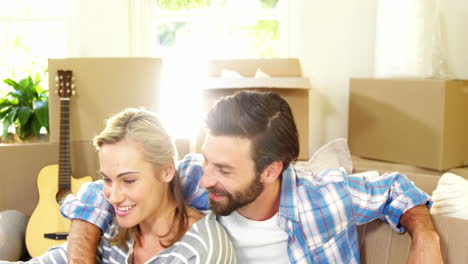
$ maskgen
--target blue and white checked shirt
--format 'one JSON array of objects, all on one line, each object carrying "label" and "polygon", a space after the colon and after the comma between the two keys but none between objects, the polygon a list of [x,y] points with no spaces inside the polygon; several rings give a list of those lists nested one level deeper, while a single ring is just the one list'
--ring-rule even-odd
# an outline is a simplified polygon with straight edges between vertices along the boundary
[{"label": "blue and white checked shirt", "polygon": [[[296,170],[292,164],[283,172],[278,222],[278,226],[288,234],[288,254],[291,263],[360,263],[358,237],[356,226],[366,223],[378,218],[384,220],[397,232],[405,231],[399,224],[400,216],[409,209],[417,205],[430,203],[430,197],[411,183],[405,176],[397,173],[385,174],[372,180],[358,175],[347,175],[344,169],[335,169],[324,171],[315,175],[309,172]],[[68,218],[76,218],[92,222],[103,230],[113,217],[113,210],[104,197],[102,191],[102,182],[98,181],[82,187],[76,197],[69,196],[61,208],[62,214]],[[185,195],[188,203],[199,210],[209,210],[208,192],[198,184],[203,174],[202,168],[203,160],[202,155],[196,154],[189,154],[180,163],[178,169],[183,182]]]}]

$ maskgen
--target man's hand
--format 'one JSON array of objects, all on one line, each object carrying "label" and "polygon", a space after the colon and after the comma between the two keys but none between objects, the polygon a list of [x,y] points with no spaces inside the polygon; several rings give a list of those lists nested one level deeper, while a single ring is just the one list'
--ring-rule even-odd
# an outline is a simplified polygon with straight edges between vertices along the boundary
[{"label": "man's hand", "polygon": [[68,259],[69,263],[74,264],[96,263],[96,252],[98,243],[101,236],[101,232],[100,228],[88,222],[81,220],[73,219],[71,225],[70,232],[68,238]]},{"label": "man's hand", "polygon": [[438,264],[443,263],[443,259],[441,253],[439,237],[432,222],[427,205],[420,205],[410,209],[401,216],[400,220],[400,224],[408,231],[412,238],[412,243],[407,263],[410,264]]}]

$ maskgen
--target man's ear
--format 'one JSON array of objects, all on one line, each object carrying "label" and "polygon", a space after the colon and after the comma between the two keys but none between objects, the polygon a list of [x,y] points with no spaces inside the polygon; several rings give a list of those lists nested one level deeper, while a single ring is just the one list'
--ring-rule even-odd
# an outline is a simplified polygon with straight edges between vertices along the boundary
[{"label": "man's ear", "polygon": [[171,182],[174,177],[176,171],[175,166],[173,162],[171,162],[171,163],[164,166],[161,172],[161,180],[166,183]]},{"label": "man's ear", "polygon": [[262,183],[266,183],[266,184],[274,182],[277,178],[278,179],[281,174],[283,167],[283,162],[279,161],[274,161],[265,168],[261,175],[261,179]]}]

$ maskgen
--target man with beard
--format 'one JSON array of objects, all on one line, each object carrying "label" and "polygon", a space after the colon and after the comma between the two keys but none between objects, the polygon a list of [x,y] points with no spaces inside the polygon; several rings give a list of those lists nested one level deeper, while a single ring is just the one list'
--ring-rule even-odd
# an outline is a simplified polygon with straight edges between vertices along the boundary
[{"label": "man with beard", "polygon": [[[384,175],[373,180],[347,174],[342,168],[328,170],[315,175],[309,172],[297,170],[290,162],[295,161],[299,153],[298,133],[289,105],[285,100],[275,93],[261,93],[244,91],[219,100],[208,114],[206,121],[208,132],[202,150],[203,155],[197,154],[187,155],[180,163],[178,169],[184,185],[184,193],[189,204],[200,210],[211,209],[229,234],[234,245],[239,263],[359,263],[359,248],[356,226],[380,217],[398,232],[409,231],[412,237],[412,245],[408,263],[442,263],[438,236],[432,223],[426,205],[430,203],[430,198],[415,186],[404,176],[396,173]],[[69,199],[62,207],[62,213],[73,220],[69,241],[69,261],[94,262],[94,242],[112,217],[112,212],[107,202],[101,196],[102,187],[98,182],[90,185],[75,198]],[[81,220],[91,221],[95,226]]]}]

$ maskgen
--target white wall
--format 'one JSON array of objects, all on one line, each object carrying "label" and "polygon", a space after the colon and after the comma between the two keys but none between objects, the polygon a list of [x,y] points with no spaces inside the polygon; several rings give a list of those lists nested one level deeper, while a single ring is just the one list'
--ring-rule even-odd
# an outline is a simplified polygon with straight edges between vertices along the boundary
[{"label": "white wall", "polygon": [[374,0],[359,0],[349,1],[331,0],[327,1],[315,0],[302,0],[294,7],[300,15],[290,23],[301,32],[299,37],[295,35],[296,40],[291,43],[291,54],[300,58],[303,69],[303,74],[310,79],[312,88],[310,103],[310,114],[311,118],[310,131],[310,149],[311,153],[327,142],[338,137],[347,137],[349,81],[350,77],[369,77],[373,75],[376,4]]},{"label": "white wall", "polygon": [[68,0],[67,5],[67,57],[118,57],[129,56],[129,15],[128,0]]}]

